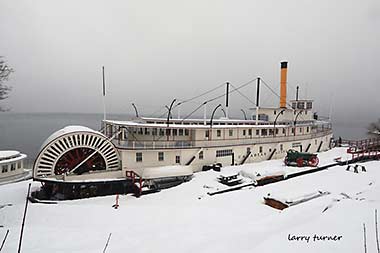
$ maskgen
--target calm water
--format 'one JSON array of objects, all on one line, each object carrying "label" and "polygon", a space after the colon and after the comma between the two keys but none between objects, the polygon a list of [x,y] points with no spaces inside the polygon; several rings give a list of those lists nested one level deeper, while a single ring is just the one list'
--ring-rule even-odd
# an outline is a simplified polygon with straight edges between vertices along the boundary
[{"label": "calm water", "polygon": [[[57,113],[0,113],[0,150],[4,150],[9,149],[18,150],[28,155],[28,163],[31,164],[39,151],[41,145],[47,137],[54,132],[68,125],[82,125],[99,131],[103,114],[79,114]],[[340,136],[345,139],[360,139],[366,137],[366,128],[367,124],[348,124],[333,122],[334,135],[337,137]],[[108,118],[117,119],[127,119],[128,115],[118,115],[109,115]]]}]

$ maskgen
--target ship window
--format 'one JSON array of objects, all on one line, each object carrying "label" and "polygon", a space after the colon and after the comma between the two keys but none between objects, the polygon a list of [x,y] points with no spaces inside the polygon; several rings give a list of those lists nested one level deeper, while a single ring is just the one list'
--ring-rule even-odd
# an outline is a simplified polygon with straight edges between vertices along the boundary
[{"label": "ship window", "polygon": [[187,136],[189,135],[189,130],[187,129],[186,128],[184,132],[186,137]]},{"label": "ship window", "polygon": [[2,165],[2,173],[4,173],[8,172],[8,165]]},{"label": "ship window", "polygon": [[177,136],[177,129],[173,129],[172,132],[173,136]]},{"label": "ship window", "polygon": [[259,135],[260,134],[260,130],[256,130],[256,135]]},{"label": "ship window", "polygon": [[233,151],[232,153],[232,149],[229,149],[225,150],[217,150],[216,153],[216,157],[221,157],[228,156],[232,155]]},{"label": "ship window", "polygon": [[233,130],[231,128],[229,131],[229,136],[233,136]]},{"label": "ship window", "polygon": [[221,137],[221,130],[218,129],[217,132],[217,137]]},{"label": "ship window", "polygon": [[204,157],[204,155],[203,151],[200,151],[198,157],[201,161]]},{"label": "ship window", "polygon": [[283,132],[284,135],[286,132],[285,128],[284,127],[282,132]]},{"label": "ship window", "polygon": [[152,131],[152,135],[155,136],[157,135],[157,128],[153,128]]},{"label": "ship window", "polygon": [[294,134],[295,132],[295,128],[292,128],[291,133]]},{"label": "ship window", "polygon": [[145,128],[145,135],[149,135],[150,133],[149,129],[147,128]]},{"label": "ship window", "polygon": [[178,164],[180,164],[180,156],[176,156],[175,160],[176,159],[175,163],[176,162]]},{"label": "ship window", "polygon": [[267,129],[262,129],[261,132],[262,137],[263,136],[267,136],[268,132],[267,134]]},{"label": "ship window", "polygon": [[244,128],[243,132],[243,136],[247,135],[246,134],[246,130]]},{"label": "ship window", "polygon": [[263,147],[261,145],[259,148],[259,153],[262,153],[263,151]]},{"label": "ship window", "polygon": [[306,109],[312,109],[312,102],[307,102],[306,107]]},{"label": "ship window", "polygon": [[164,129],[159,129],[159,134],[160,136],[164,136]]},{"label": "ship window", "polygon": [[143,133],[143,128],[139,128],[138,133],[138,134],[142,135]]},{"label": "ship window", "polygon": [[307,132],[307,134],[310,130],[308,126],[306,130]]},{"label": "ship window", "polygon": [[292,104],[292,108],[295,109],[296,109],[296,103],[294,101]]},{"label": "ship window", "polygon": [[276,115],[276,110],[274,110],[274,115]]},{"label": "ship window", "polygon": [[279,129],[276,128],[275,130],[276,136],[279,132]]},{"label": "ship window", "polygon": [[18,163],[18,169],[22,168],[22,164],[20,160]]},{"label": "ship window", "polygon": [[179,136],[183,136],[183,129],[179,129]]},{"label": "ship window", "polygon": [[205,137],[208,138],[209,136],[209,130],[206,130],[205,133]]},{"label": "ship window", "polygon": [[305,107],[305,102],[298,102],[297,108],[300,109],[304,109]]},{"label": "ship window", "polygon": [[13,163],[11,165],[11,171],[14,171],[16,169],[16,165],[17,164]]},{"label": "ship window", "polygon": [[273,129],[269,129],[269,135],[274,135],[274,130]]},{"label": "ship window", "polygon": [[299,130],[302,134],[302,128],[299,128]]},{"label": "ship window", "polygon": [[249,147],[247,147],[247,154],[249,154],[251,152],[251,148]]},{"label": "ship window", "polygon": [[170,136],[171,129],[170,131],[170,129],[166,129],[166,136]]},{"label": "ship window", "polygon": [[283,151],[283,144],[280,144],[280,151]]},{"label": "ship window", "polygon": [[158,161],[164,161],[164,152],[158,152]]},{"label": "ship window", "polygon": [[142,162],[142,152],[137,152],[136,155],[136,162]]},{"label": "ship window", "polygon": [[248,132],[248,133],[251,137],[252,133],[252,129],[249,129]]}]

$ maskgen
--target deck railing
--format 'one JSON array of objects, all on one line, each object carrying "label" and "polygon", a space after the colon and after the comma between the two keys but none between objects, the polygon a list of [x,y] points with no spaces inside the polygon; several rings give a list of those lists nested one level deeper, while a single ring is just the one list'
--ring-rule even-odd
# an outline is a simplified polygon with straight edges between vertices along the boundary
[{"label": "deck railing", "polygon": [[148,141],[114,140],[113,142],[117,148],[132,149],[155,149],[178,148],[187,148],[210,147],[227,146],[240,145],[261,144],[277,142],[297,141],[301,141],[307,139],[322,137],[332,133],[332,129],[325,129],[324,131],[320,131],[313,133],[299,135],[277,136],[269,135],[271,136],[264,136],[248,138],[225,139],[197,140],[189,140],[169,141],[165,140],[159,141]]}]

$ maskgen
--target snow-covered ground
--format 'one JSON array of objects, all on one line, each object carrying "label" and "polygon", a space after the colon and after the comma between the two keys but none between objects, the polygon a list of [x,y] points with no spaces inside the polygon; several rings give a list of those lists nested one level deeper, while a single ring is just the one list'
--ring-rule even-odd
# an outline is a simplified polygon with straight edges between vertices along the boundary
[{"label": "snow-covered ground", "polygon": [[[191,181],[170,189],[137,198],[130,195],[120,197],[119,209],[112,209],[116,196],[111,196],[60,202],[55,205],[29,203],[23,242],[23,252],[102,252],[109,233],[112,233],[107,252],[231,252],[364,252],[363,239],[363,223],[366,223],[368,252],[376,252],[374,209],[380,209],[380,161],[364,162],[367,172],[355,173],[346,170],[345,166],[338,166],[322,171],[259,187],[251,187],[210,197],[207,193],[221,186],[215,179],[220,173],[213,171],[196,173]],[[8,228],[10,233],[4,247],[4,252],[16,252],[27,188],[29,181],[0,186],[0,244]],[[327,191],[332,193],[280,211],[263,204],[263,197],[269,193],[271,196],[280,195],[287,198],[309,194],[318,191]],[[223,170],[238,171],[242,170],[263,171],[299,170],[299,168],[288,168],[279,160],[223,168]],[[345,155],[345,149],[335,149],[318,155],[322,165],[332,163],[334,158]],[[313,235],[342,236],[338,241],[313,241]],[[309,241],[291,240],[293,236],[310,236]],[[32,187],[37,188],[40,184],[33,182]],[[2,206],[6,204],[13,206]]]}]

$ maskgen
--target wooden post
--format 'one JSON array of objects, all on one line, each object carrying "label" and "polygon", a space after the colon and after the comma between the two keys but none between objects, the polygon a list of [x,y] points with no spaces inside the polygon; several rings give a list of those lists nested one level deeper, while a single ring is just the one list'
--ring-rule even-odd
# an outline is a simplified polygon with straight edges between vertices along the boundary
[{"label": "wooden post", "polygon": [[375,226],[376,238],[377,252],[380,253],[379,239],[378,230],[378,224],[377,213],[377,209],[375,209]]},{"label": "wooden post", "polygon": [[366,237],[366,230],[365,223],[363,223],[363,231],[364,239],[363,237],[364,242],[363,240],[364,244],[364,252],[367,253]]},{"label": "wooden post", "polygon": [[31,183],[29,183],[28,190],[26,198],[25,208],[24,211],[22,223],[20,235],[18,249],[18,253],[22,252],[21,251],[21,249],[23,234],[24,228],[26,216],[28,205],[28,201],[29,203],[28,198],[30,193]]},{"label": "wooden post", "polygon": [[0,253],[2,250],[6,240],[9,233],[9,229],[8,228],[5,236],[3,240],[0,248]]},{"label": "wooden post", "polygon": [[109,243],[111,235],[113,234],[111,233],[110,233],[107,240],[106,244],[103,250],[103,253],[105,253]]}]

